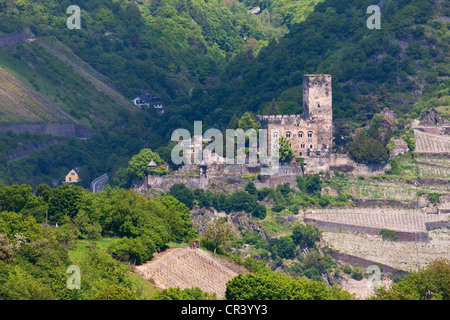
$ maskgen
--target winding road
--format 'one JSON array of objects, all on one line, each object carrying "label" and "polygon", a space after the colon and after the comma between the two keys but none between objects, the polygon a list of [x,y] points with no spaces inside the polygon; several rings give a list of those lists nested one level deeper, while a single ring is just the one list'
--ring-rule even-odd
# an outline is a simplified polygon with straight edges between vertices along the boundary
[{"label": "winding road", "polygon": [[95,193],[103,190],[105,185],[108,180],[109,176],[106,174],[103,175],[93,180],[90,187],[91,192]]}]

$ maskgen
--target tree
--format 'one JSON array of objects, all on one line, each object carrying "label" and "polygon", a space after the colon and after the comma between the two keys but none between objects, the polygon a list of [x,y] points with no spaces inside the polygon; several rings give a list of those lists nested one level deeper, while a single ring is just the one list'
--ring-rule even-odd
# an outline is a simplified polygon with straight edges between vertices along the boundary
[{"label": "tree", "polygon": [[14,184],[11,186],[4,187],[0,189],[0,210],[19,212],[24,208],[27,202],[32,195],[32,190],[31,186]]},{"label": "tree", "polygon": [[321,188],[322,182],[319,174],[311,174],[313,175],[308,175],[306,179],[306,189],[309,194],[313,194],[315,192],[320,192],[321,190]]},{"label": "tree", "polygon": [[246,191],[250,194],[252,195],[256,195],[257,190],[255,184],[251,181],[249,182],[248,183],[244,189]]},{"label": "tree", "polygon": [[415,129],[411,128],[403,135],[401,137],[407,144],[410,150],[413,151],[415,150],[415,141],[414,130]]},{"label": "tree", "polygon": [[216,253],[216,250],[221,246],[226,244],[232,239],[233,233],[229,225],[218,220],[213,221],[215,222],[210,222],[203,234],[203,237],[213,243],[214,253]]},{"label": "tree", "polygon": [[79,186],[65,184],[52,191],[53,192],[49,198],[48,207],[48,216],[49,220],[57,223],[61,223],[66,215],[71,218],[74,218],[78,211],[78,203],[82,196],[83,192],[83,188]]},{"label": "tree", "polygon": [[12,257],[14,253],[13,249],[13,245],[10,242],[6,234],[2,233],[0,233],[0,261],[4,261],[8,263],[12,262],[13,258]]},{"label": "tree", "polygon": [[271,102],[271,104],[267,112],[268,115],[279,115],[280,113],[278,106],[275,99],[273,98]]},{"label": "tree", "polygon": [[246,112],[241,118],[238,122],[238,128],[242,129],[242,130],[246,131],[249,129],[253,129],[257,131],[260,129],[261,129],[261,123],[256,121],[255,120],[255,116],[250,112]]},{"label": "tree", "polygon": [[403,277],[398,283],[392,285],[390,290],[383,289],[376,291],[372,299],[399,299],[422,300],[450,300],[450,260],[441,258],[433,261],[426,267]]},{"label": "tree", "polygon": [[256,204],[252,212],[252,216],[260,219],[264,219],[265,218],[267,214],[267,210],[266,206],[260,203],[256,203]]},{"label": "tree", "polygon": [[112,242],[109,247],[108,250],[112,255],[116,259],[124,262],[128,262],[139,265],[146,261],[150,257],[146,255],[146,251],[143,245],[139,239],[136,239],[124,237],[119,239]]},{"label": "tree", "polygon": [[52,191],[51,187],[46,184],[40,184],[36,187],[35,191],[35,195],[42,198],[45,202],[48,202]]},{"label": "tree", "polygon": [[363,131],[359,131],[351,143],[349,143],[348,148],[349,153],[353,160],[354,160],[358,163],[371,164],[377,164],[386,162],[389,158],[388,151],[384,145],[379,141],[372,138],[367,137]]},{"label": "tree", "polygon": [[286,274],[270,272],[260,273],[239,274],[227,283],[225,296],[227,300],[318,300],[341,299],[351,299],[351,295],[347,292],[341,289],[335,287],[331,288],[324,283],[310,280],[303,278],[294,279]]},{"label": "tree", "polygon": [[320,230],[316,227],[305,224],[300,224],[302,225],[298,225],[293,228],[292,238],[296,246],[297,245],[298,245],[310,248],[314,247],[316,242],[320,240],[320,236],[321,234]]},{"label": "tree", "polygon": [[279,161],[282,163],[290,163],[293,158],[295,157],[295,153],[291,147],[291,143],[288,139],[284,137],[280,137],[279,142]]},{"label": "tree", "polygon": [[194,196],[193,192],[191,189],[187,188],[185,184],[180,183],[178,184],[174,184],[169,190],[169,194],[175,198],[179,201],[183,203],[190,209],[192,209],[194,204],[194,200],[193,202]]},{"label": "tree", "polygon": [[163,161],[159,155],[155,152],[148,148],[142,150],[137,154],[132,157],[128,164],[127,172],[132,178],[141,179],[145,177],[152,170],[146,166],[151,162],[152,158],[156,164],[159,165],[163,163]]}]

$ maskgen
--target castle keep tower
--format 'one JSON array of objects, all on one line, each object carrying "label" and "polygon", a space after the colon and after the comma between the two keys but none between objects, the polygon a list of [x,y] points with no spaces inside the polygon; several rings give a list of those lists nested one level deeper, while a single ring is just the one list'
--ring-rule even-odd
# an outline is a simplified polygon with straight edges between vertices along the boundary
[{"label": "castle keep tower", "polygon": [[280,137],[284,137],[291,142],[291,146],[297,157],[323,156],[328,155],[332,145],[332,98],[331,75],[323,74],[315,75],[304,75],[303,82],[303,115],[281,115],[257,116],[257,120],[261,122],[262,128],[268,130],[268,151],[270,155],[274,145]]},{"label": "castle keep tower", "polygon": [[303,117],[307,120],[314,122],[316,125],[316,131],[317,141],[320,149],[324,148],[330,150],[332,145],[332,98],[331,75],[319,74],[321,75],[304,75],[303,82]]}]

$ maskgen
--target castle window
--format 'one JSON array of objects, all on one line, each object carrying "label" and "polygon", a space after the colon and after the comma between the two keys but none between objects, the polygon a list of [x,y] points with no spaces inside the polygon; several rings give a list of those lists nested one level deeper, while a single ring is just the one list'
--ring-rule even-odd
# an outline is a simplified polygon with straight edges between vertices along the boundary
[{"label": "castle window", "polygon": [[276,139],[278,139],[278,132],[274,132],[273,134],[273,138]]},{"label": "castle window", "polygon": [[301,131],[299,132],[298,133],[298,137],[301,138],[303,137],[303,132]]},{"label": "castle window", "polygon": [[302,156],[302,152],[299,152],[299,156]]},{"label": "castle window", "polygon": [[305,144],[303,143],[301,143],[301,148],[305,148]]},{"label": "castle window", "polygon": [[308,133],[308,137],[312,137],[313,134],[312,131],[309,131]]},{"label": "castle window", "polygon": [[289,132],[286,132],[286,138],[290,138],[291,136],[291,132],[287,131]]},{"label": "castle window", "polygon": [[310,145],[310,149],[313,149],[313,145]]}]

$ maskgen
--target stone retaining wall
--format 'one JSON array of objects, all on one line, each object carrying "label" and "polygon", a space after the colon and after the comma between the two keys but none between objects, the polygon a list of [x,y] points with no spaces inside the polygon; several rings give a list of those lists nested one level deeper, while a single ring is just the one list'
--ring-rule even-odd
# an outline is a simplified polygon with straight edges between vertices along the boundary
[{"label": "stone retaining wall", "polygon": [[365,206],[384,206],[399,207],[412,208],[417,209],[421,206],[419,206],[419,201],[405,201],[389,200],[385,200],[363,199],[358,199],[354,198],[353,200],[358,207]]},{"label": "stone retaining wall", "polygon": [[400,270],[387,265],[376,262],[371,260],[365,259],[340,252],[333,250],[332,249],[329,253],[332,258],[338,260],[344,262],[353,266],[357,265],[362,268],[365,269],[372,265],[378,265],[380,268],[382,273],[389,273],[397,275],[402,275],[407,273],[406,271]]},{"label": "stone retaining wall", "polygon": [[[359,232],[366,233],[372,235],[380,235],[382,228],[354,225],[340,223],[327,221],[323,221],[309,218],[305,218],[304,223],[314,226],[322,230],[337,232]],[[411,232],[399,231],[395,230],[398,236],[396,241],[405,242],[429,242],[428,232]]]}]

